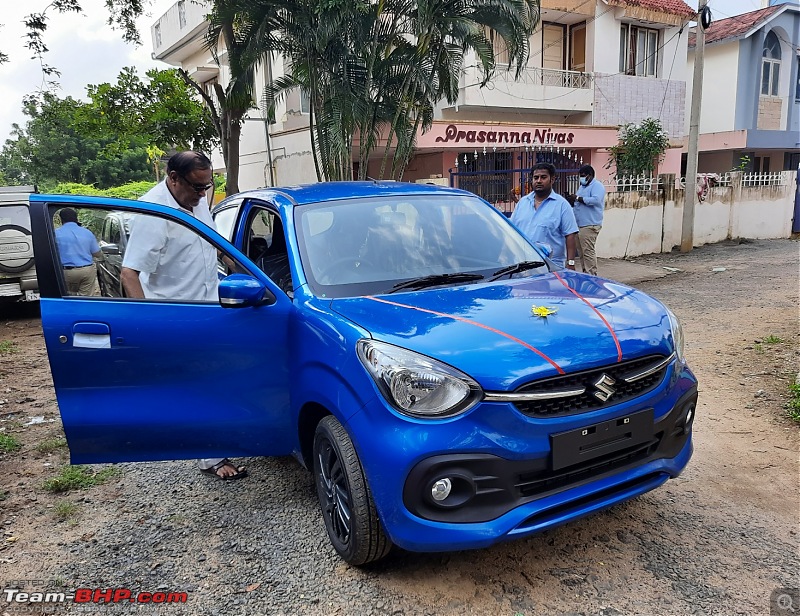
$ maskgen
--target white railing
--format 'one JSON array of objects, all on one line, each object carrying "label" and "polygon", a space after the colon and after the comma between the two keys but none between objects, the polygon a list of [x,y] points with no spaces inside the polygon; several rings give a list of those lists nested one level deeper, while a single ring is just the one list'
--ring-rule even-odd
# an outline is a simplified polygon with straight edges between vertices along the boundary
[{"label": "white railing", "polygon": [[[768,172],[764,173],[750,172],[746,173],[736,172],[725,172],[723,173],[699,173],[697,176],[697,185],[705,185],[710,188],[717,187],[728,187],[732,186],[734,176],[738,173],[741,177],[741,187],[768,186],[786,186],[788,181],[786,172]],[[685,188],[685,177],[680,177],[678,184],[678,188]]]},{"label": "white railing", "polygon": [[549,69],[545,69],[536,67],[529,67],[524,70],[517,83],[532,85],[552,86],[579,89],[588,89],[592,87],[593,83],[593,74],[589,73],[574,71]]},{"label": "white railing", "polygon": [[609,179],[602,181],[606,188],[607,192],[623,192],[660,190],[663,186],[661,177],[645,176],[619,176],[616,178]]},{"label": "white railing", "polygon": [[742,173],[742,187],[765,186],[787,186],[787,174],[780,172],[770,172],[766,173]]}]

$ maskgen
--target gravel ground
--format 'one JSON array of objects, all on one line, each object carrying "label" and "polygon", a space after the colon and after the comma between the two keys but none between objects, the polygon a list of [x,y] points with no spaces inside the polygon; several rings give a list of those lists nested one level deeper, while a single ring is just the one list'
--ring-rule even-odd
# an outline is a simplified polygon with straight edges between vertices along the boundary
[{"label": "gravel ground", "polygon": [[[54,496],[41,485],[67,462],[64,447],[45,451],[39,444],[61,433],[38,318],[18,311],[0,318],[0,341],[13,341],[15,352],[0,355],[0,432],[12,435],[23,444],[18,452],[0,455],[0,583],[33,592],[95,588],[128,588],[135,592],[186,592],[189,600],[183,605],[59,605],[56,613],[192,615],[437,615],[490,614],[495,615],[770,614],[770,592],[779,587],[798,587],[798,426],[784,417],[786,387],[798,369],[798,242],[761,241],[744,244],[730,242],[699,248],[688,254],[657,255],[635,260],[638,265],[681,270],[637,286],[667,302],[681,318],[687,333],[689,361],[701,381],[700,406],[695,424],[695,456],[684,474],[654,492],[591,517],[534,537],[478,551],[432,554],[393,552],[387,560],[362,570],[340,562],[327,541],[310,474],[290,458],[244,459],[251,476],[241,481],[223,482],[200,474],[191,461],[116,465],[122,472],[102,485]],[[0,595],[0,613],[49,613],[32,604],[9,603]],[[64,519],[56,515],[66,501],[74,511]],[[34,416],[44,417],[41,423],[25,425]]]}]

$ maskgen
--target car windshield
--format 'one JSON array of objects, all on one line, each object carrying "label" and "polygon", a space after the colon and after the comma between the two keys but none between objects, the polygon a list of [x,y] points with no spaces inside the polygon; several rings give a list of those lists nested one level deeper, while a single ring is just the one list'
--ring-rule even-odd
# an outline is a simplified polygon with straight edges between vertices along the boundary
[{"label": "car windshield", "polygon": [[[507,221],[502,214],[478,198],[466,195],[440,193],[419,195],[388,195],[299,206],[295,210],[295,222],[304,270],[313,292],[321,297],[341,297],[417,290],[433,286],[474,283],[497,274],[499,270],[524,262],[535,262],[538,267],[510,271],[507,276],[529,276],[547,271],[543,258]],[[418,279],[418,283],[402,284]]]}]

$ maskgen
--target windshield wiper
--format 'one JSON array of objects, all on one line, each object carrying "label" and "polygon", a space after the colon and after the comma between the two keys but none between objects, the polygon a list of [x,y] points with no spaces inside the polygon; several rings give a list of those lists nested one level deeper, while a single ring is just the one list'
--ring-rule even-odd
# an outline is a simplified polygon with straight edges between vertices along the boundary
[{"label": "windshield wiper", "polygon": [[489,281],[494,281],[505,275],[509,275],[530,269],[541,267],[547,265],[542,261],[524,261],[500,269],[494,272]]},{"label": "windshield wiper", "polygon": [[394,285],[389,293],[393,293],[402,289],[416,289],[452,283],[477,281],[483,279],[484,275],[473,273],[445,273],[425,276],[404,281]]}]

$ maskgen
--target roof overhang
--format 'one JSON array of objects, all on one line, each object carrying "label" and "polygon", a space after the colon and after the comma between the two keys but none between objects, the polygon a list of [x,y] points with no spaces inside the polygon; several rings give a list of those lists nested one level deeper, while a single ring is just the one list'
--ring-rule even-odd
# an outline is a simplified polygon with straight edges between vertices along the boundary
[{"label": "roof overhang", "polygon": [[[646,7],[624,0],[602,0],[605,4],[625,10],[625,17],[652,23],[681,27],[687,20],[693,18],[695,14],[687,11],[681,14],[665,11],[661,11]],[[687,4],[687,9],[690,9]]]}]

